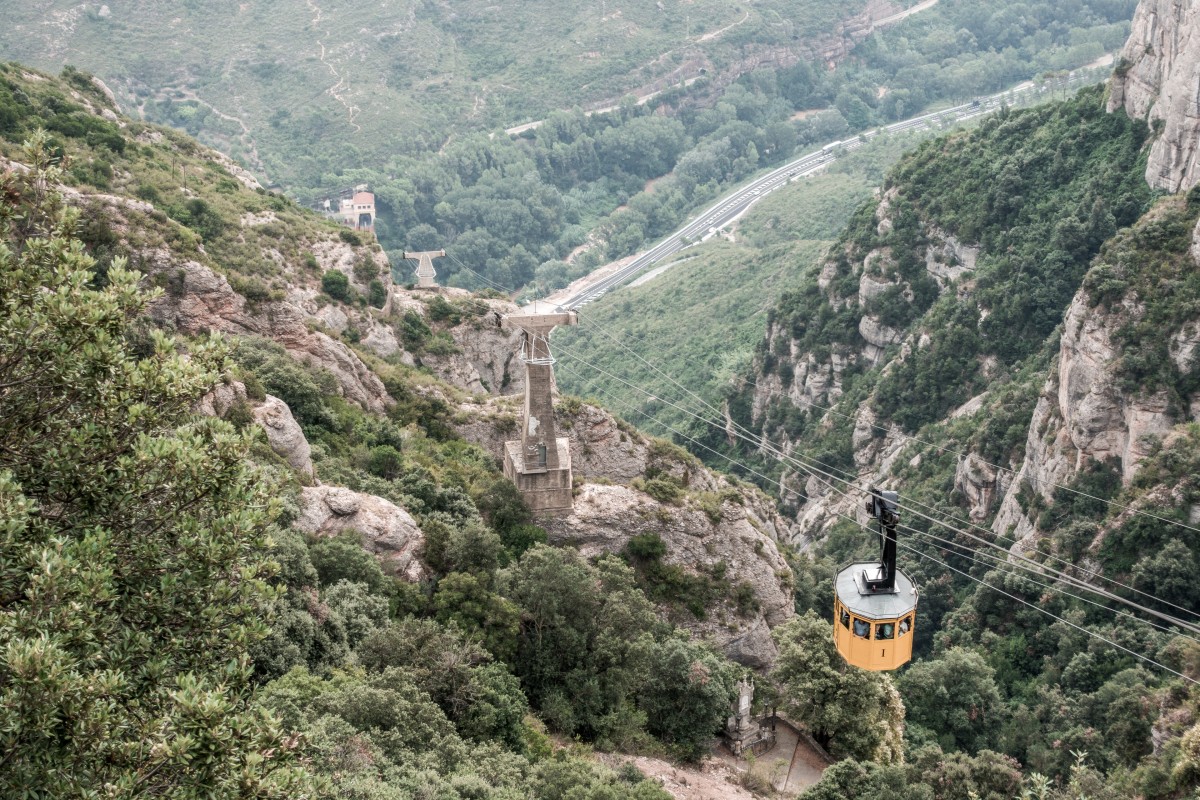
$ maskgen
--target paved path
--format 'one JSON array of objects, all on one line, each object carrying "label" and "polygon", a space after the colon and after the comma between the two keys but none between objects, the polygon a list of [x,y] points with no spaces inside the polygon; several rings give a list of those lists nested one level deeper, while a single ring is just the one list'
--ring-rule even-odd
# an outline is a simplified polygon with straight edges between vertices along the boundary
[{"label": "paved path", "polygon": [[890,25],[900,21],[914,14],[928,9],[937,4],[940,0],[925,0],[912,7],[896,14],[877,20],[874,24],[876,28]]},{"label": "paved path", "polygon": [[[755,760],[754,772],[760,775],[768,777],[775,790],[785,796],[794,797],[819,782],[824,771],[830,764],[823,754],[814,749],[809,740],[787,721],[780,719],[776,722],[776,744],[772,749],[758,756]],[[715,751],[714,756],[727,764],[735,773],[743,773],[750,767],[747,760],[734,756],[722,745]]]}]

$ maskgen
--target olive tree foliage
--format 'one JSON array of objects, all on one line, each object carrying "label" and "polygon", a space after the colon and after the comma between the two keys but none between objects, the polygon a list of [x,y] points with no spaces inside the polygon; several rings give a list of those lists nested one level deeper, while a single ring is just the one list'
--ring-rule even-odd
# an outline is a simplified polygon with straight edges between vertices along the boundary
[{"label": "olive tree foliage", "polygon": [[773,630],[773,636],[779,646],[779,657],[770,676],[778,688],[781,711],[809,727],[816,739],[826,745],[835,756],[889,763],[901,761],[903,753],[904,707],[889,676],[850,667],[835,650],[831,625],[810,611]]},{"label": "olive tree foliage", "polygon": [[296,740],[285,739],[275,719],[252,704],[250,646],[266,633],[263,620],[272,599],[264,553],[270,512],[267,493],[245,462],[248,441],[224,421],[194,418],[190,407],[218,378],[225,361],[220,342],[199,343],[185,358],[171,339],[157,334],[137,357],[126,338],[146,299],[135,274],[114,260],[105,289],[92,289],[92,261],[72,234],[80,219],[55,190],[60,174],[39,134],[26,147],[27,170],[0,173],[0,797],[306,797],[306,775],[291,764]]},{"label": "olive tree foliage", "polygon": [[959,749],[974,752],[990,743],[1002,719],[1002,701],[994,679],[994,671],[978,653],[961,647],[954,647],[935,658],[921,661],[911,666],[900,679],[900,689],[907,703],[910,724],[920,726],[931,732],[945,749]]}]

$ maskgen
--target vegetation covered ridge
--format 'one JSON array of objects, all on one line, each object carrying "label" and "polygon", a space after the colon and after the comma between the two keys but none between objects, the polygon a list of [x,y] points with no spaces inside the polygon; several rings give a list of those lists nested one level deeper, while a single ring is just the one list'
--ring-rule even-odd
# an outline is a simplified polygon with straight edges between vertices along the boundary
[{"label": "vegetation covered ridge", "polygon": [[[905,517],[903,567],[921,588],[916,659],[895,681],[906,710],[904,768],[839,763],[805,797],[865,796],[922,797],[1190,797],[1197,791],[1197,645],[1191,637],[1130,620],[986,552],[985,541],[1114,589],[1163,609],[1195,609],[1198,596],[1177,580],[1197,563],[1196,540],[1185,527],[1195,492],[1187,454],[1195,443],[1191,349],[1194,202],[1183,195],[1156,200],[1144,183],[1146,126],[1122,113],[1104,114],[1102,90],[1089,88],[1069,101],[998,115],[971,132],[955,133],[923,145],[892,169],[879,196],[862,207],[809,284],[775,308],[750,381],[729,394],[730,418],[798,457],[787,465],[714,435],[706,443],[783,480],[813,558],[795,560],[797,607],[827,614],[835,565],[873,554],[874,543],[857,525],[840,519],[859,503],[839,480],[898,488]],[[1141,664],[1130,652],[1147,656],[1184,677]]]},{"label": "vegetation covered ridge", "polygon": [[[491,453],[454,432],[489,411],[484,400],[433,375],[432,364],[458,359],[450,374],[469,374],[456,337],[478,348],[496,337],[511,356],[512,343],[479,319],[490,301],[451,291],[422,300],[393,288],[373,247],[281,198],[243,185],[216,154],[177,134],[112,116],[99,88],[77,72],[56,80],[10,64],[2,72],[19,111],[3,130],[0,362],[6,376],[0,396],[0,502],[4,503],[0,684],[3,748],[0,793],[53,797],[92,797],[94,788],[129,797],[415,797],[662,798],[663,792],[634,769],[610,770],[589,757],[591,746],[691,759],[722,724],[740,667],[670,621],[674,614],[704,616],[718,600],[756,611],[754,591],[731,583],[731,568],[703,578],[660,557],[636,564],[633,551],[585,558],[572,548],[552,548]],[[647,476],[643,486],[668,504],[702,502],[707,536],[730,496],[694,497],[668,475]],[[659,465],[696,464],[664,442],[654,453]],[[400,345],[384,356],[370,335],[383,329]],[[706,600],[673,595],[673,591],[703,583]],[[370,283],[385,286],[376,309]]]},{"label": "vegetation covered ridge", "polygon": [[[484,2],[450,8],[424,2],[382,8],[358,2],[336,8],[290,0],[275,4],[203,5],[167,13],[153,5],[136,14],[53,3],[63,25],[52,26],[38,9],[14,10],[12,23],[0,36],[0,53],[53,70],[67,54],[108,81],[129,113],[197,135],[307,203],[364,182],[376,193],[379,239],[397,262],[400,251],[446,247],[453,256],[442,265],[443,279],[473,289],[486,285],[462,265],[505,287],[551,290],[613,258],[626,256],[672,228],[724,188],[812,143],[822,143],[947,102],[959,102],[1045,73],[1087,64],[1117,48],[1128,32],[1135,0],[1007,3],[1002,9],[984,0],[946,0],[873,34],[861,1],[841,5],[824,0],[775,0],[740,6],[709,2],[573,11],[562,21],[555,0],[526,3],[509,15]],[[616,98],[649,86],[666,89],[641,106],[630,97],[610,113],[588,114],[588,97]],[[544,123],[515,140],[497,131],[533,117]],[[221,35],[231,17],[241,22],[236,36]]]}]

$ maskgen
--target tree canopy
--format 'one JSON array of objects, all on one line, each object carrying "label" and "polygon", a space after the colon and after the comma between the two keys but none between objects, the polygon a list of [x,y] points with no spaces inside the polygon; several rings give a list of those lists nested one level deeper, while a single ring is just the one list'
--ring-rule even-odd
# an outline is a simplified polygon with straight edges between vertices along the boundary
[{"label": "tree canopy", "polygon": [[148,298],[119,258],[109,267],[104,288],[93,288],[93,263],[73,234],[81,218],[55,190],[61,174],[40,134],[26,149],[27,169],[0,173],[0,706],[0,795],[31,797],[306,797],[303,773],[290,765],[295,739],[285,738],[274,718],[252,705],[250,646],[266,634],[264,619],[272,599],[266,545],[272,511],[268,491],[246,460],[248,439],[223,420],[196,419],[190,408],[220,377],[226,360],[220,341],[196,342],[186,354],[164,334],[144,334],[134,320]]}]

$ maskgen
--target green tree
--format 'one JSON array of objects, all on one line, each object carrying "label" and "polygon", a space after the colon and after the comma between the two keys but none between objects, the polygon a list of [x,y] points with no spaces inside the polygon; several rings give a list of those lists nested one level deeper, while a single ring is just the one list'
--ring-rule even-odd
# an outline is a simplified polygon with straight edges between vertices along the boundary
[{"label": "green tree", "polygon": [[271,504],[258,475],[245,465],[249,441],[222,420],[193,418],[190,406],[216,381],[226,361],[220,341],[197,342],[186,357],[173,340],[155,333],[151,350],[137,357],[126,338],[147,297],[121,259],[114,259],[103,290],[91,289],[92,263],[72,234],[80,219],[52,189],[62,178],[39,133],[26,149],[29,172],[0,174],[0,538],[0,795],[27,797],[224,797],[307,796],[303,773],[289,765],[290,751],[275,720],[253,705],[249,647],[262,638],[272,593],[267,586],[266,534]]},{"label": "green tree", "polygon": [[530,698],[551,724],[565,733],[579,733],[585,737],[627,738],[632,717],[628,713],[649,676],[656,647],[654,633],[662,631],[649,602],[636,586],[631,569],[614,556],[603,556],[596,566],[590,565],[575,552],[539,545],[528,550],[507,577],[507,594],[522,610],[515,667]]},{"label": "green tree", "polygon": [[919,725],[933,732],[946,749],[963,749],[973,752],[991,741],[1001,719],[1001,698],[994,679],[994,671],[978,653],[956,646],[937,658],[915,663],[900,677],[899,686],[906,703],[910,724]]},{"label": "green tree", "polygon": [[354,531],[346,531],[335,537],[318,539],[310,543],[309,555],[323,586],[331,586],[341,580],[365,584],[372,593],[381,593],[388,587],[389,579],[384,575],[377,559],[363,549],[361,535]]},{"label": "green tree", "polygon": [[660,643],[652,657],[649,679],[642,691],[638,706],[646,713],[648,731],[663,740],[675,744],[686,757],[697,758],[705,752],[728,714],[734,691],[734,668],[701,645],[688,641],[672,638]]},{"label": "green tree", "polygon": [[781,651],[770,678],[779,686],[780,706],[783,711],[809,727],[815,738],[827,746],[834,755],[889,763],[901,759],[905,709],[889,676],[850,667],[834,648],[831,625],[811,611],[775,629],[773,635]]},{"label": "green tree", "polygon": [[801,800],[844,800],[848,798],[873,798],[877,800],[932,800],[933,795],[928,786],[911,783],[901,767],[889,765],[885,766],[868,761],[857,761],[853,759],[845,759],[834,764],[825,770],[819,783],[805,791],[801,796]]},{"label": "green tree", "polygon": [[387,598],[370,593],[369,587],[365,584],[342,580],[324,590],[322,599],[331,612],[340,618],[346,633],[348,647],[353,649],[361,641],[388,621],[389,604]]},{"label": "green tree", "polygon": [[497,657],[510,662],[515,650],[519,618],[519,612],[515,604],[488,589],[484,578],[467,573],[452,572],[440,581],[433,597],[433,603],[438,620],[444,623],[453,623],[469,634],[479,632],[488,650]]}]

